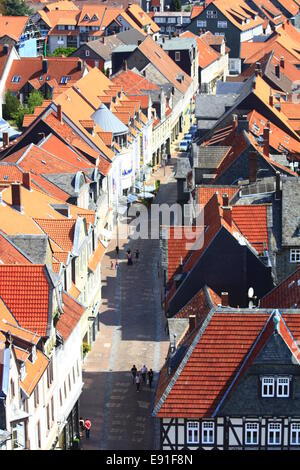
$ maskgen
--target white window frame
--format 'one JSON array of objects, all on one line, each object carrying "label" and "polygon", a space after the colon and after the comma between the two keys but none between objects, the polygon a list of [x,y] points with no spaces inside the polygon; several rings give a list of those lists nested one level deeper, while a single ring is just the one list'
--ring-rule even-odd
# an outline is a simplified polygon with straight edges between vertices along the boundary
[{"label": "white window frame", "polygon": [[[263,377],[262,380],[262,397],[274,397],[275,395],[275,378],[273,377]],[[265,394],[264,391],[264,387],[267,386],[268,388],[267,392]],[[272,385],[273,391],[273,393],[270,393],[269,389]]]},{"label": "white window frame", "polygon": [[88,57],[90,56],[90,51],[89,50],[85,50],[85,56]]},{"label": "white window frame", "polygon": [[[187,422],[187,444],[199,444],[199,422],[194,421],[191,421]],[[191,435],[189,435],[190,433],[191,431]]]},{"label": "white window frame", "polygon": [[[269,423],[268,426],[268,445],[277,446],[279,446],[281,443],[281,439],[282,427],[281,423]],[[279,439],[276,439],[277,435],[278,433],[279,435]],[[271,438],[272,435],[272,440]],[[274,439],[275,437],[275,441]]]},{"label": "white window frame", "polygon": [[[245,445],[258,445],[259,439],[259,425],[258,423],[248,422],[245,426]],[[251,441],[247,442],[247,433],[251,434],[250,435],[250,440]]]},{"label": "white window frame", "polygon": [[207,21],[205,20],[197,20],[197,27],[200,28],[207,27]]},{"label": "white window frame", "polygon": [[[290,434],[290,445],[295,445],[299,446],[300,444],[300,422],[296,422],[298,423],[291,423]],[[293,434],[295,434],[295,442],[293,442]]]},{"label": "white window frame", "polygon": [[217,12],[218,11],[208,10],[206,13],[206,17],[212,19],[214,19],[218,17]]},{"label": "white window frame", "polygon": [[214,422],[212,421],[208,421],[206,422],[202,422],[202,444],[214,444],[214,430],[215,432],[214,426]]},{"label": "white window frame", "polygon": [[228,22],[225,20],[219,20],[217,23],[217,27],[220,28],[227,28],[228,26]]},{"label": "white window frame", "polygon": [[[289,377],[278,377],[276,382],[276,396],[280,398],[285,398],[289,397],[290,387],[290,382]],[[280,393],[280,388],[282,389]]]},{"label": "white window frame", "polygon": [[290,249],[290,263],[300,263],[300,249],[296,248],[298,249]]}]

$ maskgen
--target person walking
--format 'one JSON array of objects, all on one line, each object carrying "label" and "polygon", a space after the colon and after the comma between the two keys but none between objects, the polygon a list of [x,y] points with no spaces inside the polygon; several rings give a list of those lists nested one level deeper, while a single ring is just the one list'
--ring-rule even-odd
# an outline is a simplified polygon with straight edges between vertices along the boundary
[{"label": "person walking", "polygon": [[128,265],[132,265],[133,264],[132,259],[132,255],[130,250],[129,249],[127,253]]},{"label": "person walking", "polygon": [[79,420],[79,428],[80,438],[84,437],[83,436],[83,433],[85,428],[84,424],[84,420],[83,417],[80,417]]},{"label": "person walking", "polygon": [[143,365],[142,370],[141,368],[141,373],[143,381],[143,383],[146,383],[146,378],[148,369],[147,369],[146,365]]},{"label": "person walking", "polygon": [[87,439],[89,439],[91,426],[91,421],[88,419],[86,419],[84,423],[86,438]]},{"label": "person walking", "polygon": [[119,267],[119,262],[118,258],[116,258],[115,267],[117,270]]},{"label": "person walking", "polygon": [[140,374],[137,374],[135,379],[136,385],[136,391],[139,392],[140,390],[140,382],[141,382],[140,378]]},{"label": "person walking", "polygon": [[148,378],[149,388],[151,389],[153,378],[153,371],[150,367],[150,370],[148,372]]},{"label": "person walking", "polygon": [[119,255],[119,247],[117,244],[116,249],[116,254],[118,258]]},{"label": "person walking", "polygon": [[134,384],[137,373],[137,369],[135,365],[133,365],[132,369],[131,367],[132,382]]},{"label": "person walking", "polygon": [[114,264],[112,260],[111,263],[111,269],[114,269]]}]

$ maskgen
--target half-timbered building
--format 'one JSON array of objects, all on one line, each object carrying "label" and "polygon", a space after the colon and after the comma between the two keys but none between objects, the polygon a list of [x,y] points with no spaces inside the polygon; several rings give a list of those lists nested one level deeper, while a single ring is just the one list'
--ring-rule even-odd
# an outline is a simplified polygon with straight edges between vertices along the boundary
[{"label": "half-timbered building", "polygon": [[175,317],[169,320],[170,348],[167,360],[160,374],[152,415],[160,419],[160,445],[162,450],[199,450],[203,449],[226,450],[300,450],[300,385],[299,348],[297,340],[300,333],[300,309],[239,309],[226,306],[227,295],[223,294],[221,299],[210,289],[205,286],[192,299]]}]

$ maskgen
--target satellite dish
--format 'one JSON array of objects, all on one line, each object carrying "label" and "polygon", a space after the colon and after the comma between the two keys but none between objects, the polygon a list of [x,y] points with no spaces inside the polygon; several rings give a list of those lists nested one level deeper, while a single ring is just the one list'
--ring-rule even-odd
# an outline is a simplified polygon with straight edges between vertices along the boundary
[{"label": "satellite dish", "polygon": [[248,290],[248,296],[249,298],[253,298],[254,294],[254,290],[253,287],[250,287]]}]

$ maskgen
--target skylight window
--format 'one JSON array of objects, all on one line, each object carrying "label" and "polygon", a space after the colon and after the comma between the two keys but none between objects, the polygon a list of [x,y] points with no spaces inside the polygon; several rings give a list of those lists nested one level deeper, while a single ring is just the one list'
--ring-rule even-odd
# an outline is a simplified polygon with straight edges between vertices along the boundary
[{"label": "skylight window", "polygon": [[21,79],[21,76],[19,75],[14,75],[12,78],[12,83],[19,83]]},{"label": "skylight window", "polygon": [[63,84],[67,84],[71,77],[69,76],[62,76],[60,83]]}]

